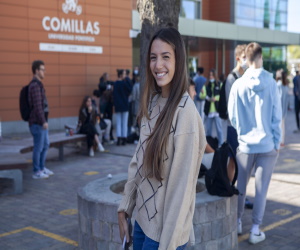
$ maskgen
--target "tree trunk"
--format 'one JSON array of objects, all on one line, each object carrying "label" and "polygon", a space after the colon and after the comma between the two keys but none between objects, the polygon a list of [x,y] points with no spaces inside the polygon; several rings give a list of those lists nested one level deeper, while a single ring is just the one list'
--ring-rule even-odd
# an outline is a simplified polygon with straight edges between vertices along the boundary
[{"label": "tree trunk", "polygon": [[146,77],[146,64],[148,48],[150,40],[156,31],[161,28],[166,27],[173,27],[178,29],[179,16],[180,8],[180,0],[137,0],[137,8],[140,15],[140,19],[142,27],[140,37],[141,44],[140,45],[140,76],[141,88],[143,89]]}]

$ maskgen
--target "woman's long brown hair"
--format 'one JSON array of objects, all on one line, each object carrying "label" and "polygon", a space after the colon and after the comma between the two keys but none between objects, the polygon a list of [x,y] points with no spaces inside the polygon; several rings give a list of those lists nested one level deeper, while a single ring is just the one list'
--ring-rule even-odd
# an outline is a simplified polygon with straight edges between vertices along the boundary
[{"label": "woman's long brown hair", "polygon": [[154,40],[158,39],[169,44],[174,49],[175,59],[175,72],[172,81],[171,81],[169,97],[165,106],[161,112],[157,120],[153,131],[149,136],[147,140],[147,146],[144,155],[144,169],[147,177],[154,177],[160,181],[163,179],[162,172],[162,167],[173,119],[176,110],[183,95],[188,90],[188,82],[186,62],[186,54],[183,40],[179,32],[173,28],[163,28],[156,32],[150,42],[147,57],[146,82],[141,102],[141,108],[138,117],[139,124],[141,122],[143,117],[149,119],[149,105],[152,98],[157,94],[161,94],[162,90],[157,84],[155,79],[152,74],[150,67],[150,59],[151,47]]},{"label": "woman's long brown hair", "polygon": [[82,101],[82,103],[80,107],[79,112],[80,113],[82,109],[86,108],[86,103],[88,99],[91,99],[92,100],[91,96],[85,96]]}]

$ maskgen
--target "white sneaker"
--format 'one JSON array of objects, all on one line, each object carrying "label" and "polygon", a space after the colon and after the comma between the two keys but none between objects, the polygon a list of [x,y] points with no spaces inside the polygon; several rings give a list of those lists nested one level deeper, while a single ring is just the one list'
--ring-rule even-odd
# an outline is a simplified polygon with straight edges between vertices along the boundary
[{"label": "white sneaker", "polygon": [[242,233],[242,222],[238,222],[237,229],[238,236],[239,235],[243,234]]},{"label": "white sneaker", "polygon": [[100,142],[98,145],[98,149],[100,152],[104,152],[105,150],[102,144]]},{"label": "white sneaker", "polygon": [[34,173],[32,176],[33,179],[45,179],[49,177],[50,176],[41,171],[38,172]]},{"label": "white sneaker", "polygon": [[54,175],[54,172],[50,170],[45,167],[44,168],[43,173],[49,176]]},{"label": "white sneaker", "polygon": [[255,234],[251,232],[250,231],[249,243],[254,244],[256,244],[265,240],[266,236],[265,236],[264,232],[260,231],[260,233],[259,234]]},{"label": "white sneaker", "polygon": [[89,156],[92,157],[94,157],[94,150],[91,148],[89,152]]}]

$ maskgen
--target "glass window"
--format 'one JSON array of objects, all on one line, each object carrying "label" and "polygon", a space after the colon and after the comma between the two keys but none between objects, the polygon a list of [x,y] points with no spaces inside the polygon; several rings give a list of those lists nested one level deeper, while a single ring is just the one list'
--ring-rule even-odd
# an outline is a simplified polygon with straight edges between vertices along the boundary
[{"label": "glass window", "polygon": [[235,9],[235,23],[239,25],[244,25],[253,27],[257,27],[273,29],[285,31],[287,26],[287,0],[236,0]]},{"label": "glass window", "polygon": [[201,0],[182,0],[181,3],[180,16],[185,18],[192,19],[201,19]]},{"label": "glass window", "polygon": [[255,19],[255,8],[250,6],[242,5],[240,5],[239,8],[239,10],[237,14],[238,17],[246,19]]}]

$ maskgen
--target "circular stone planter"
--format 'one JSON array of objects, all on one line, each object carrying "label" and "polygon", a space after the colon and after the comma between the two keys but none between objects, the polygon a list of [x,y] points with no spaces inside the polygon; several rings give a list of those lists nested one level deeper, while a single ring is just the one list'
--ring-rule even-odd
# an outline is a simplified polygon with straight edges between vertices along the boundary
[{"label": "circular stone planter", "polygon": [[[105,178],[96,180],[89,183],[78,191],[79,238],[79,249],[87,250],[92,249],[106,250],[122,249],[120,240],[117,213],[117,209],[122,197],[122,193],[127,179],[127,174],[118,174],[111,179]],[[229,197],[210,196],[205,189],[204,180],[200,179],[197,184],[197,189],[195,211],[193,220],[195,237],[195,246],[191,247],[187,247],[187,249],[197,249],[201,250],[212,249],[238,249],[237,236],[237,196]]]}]

